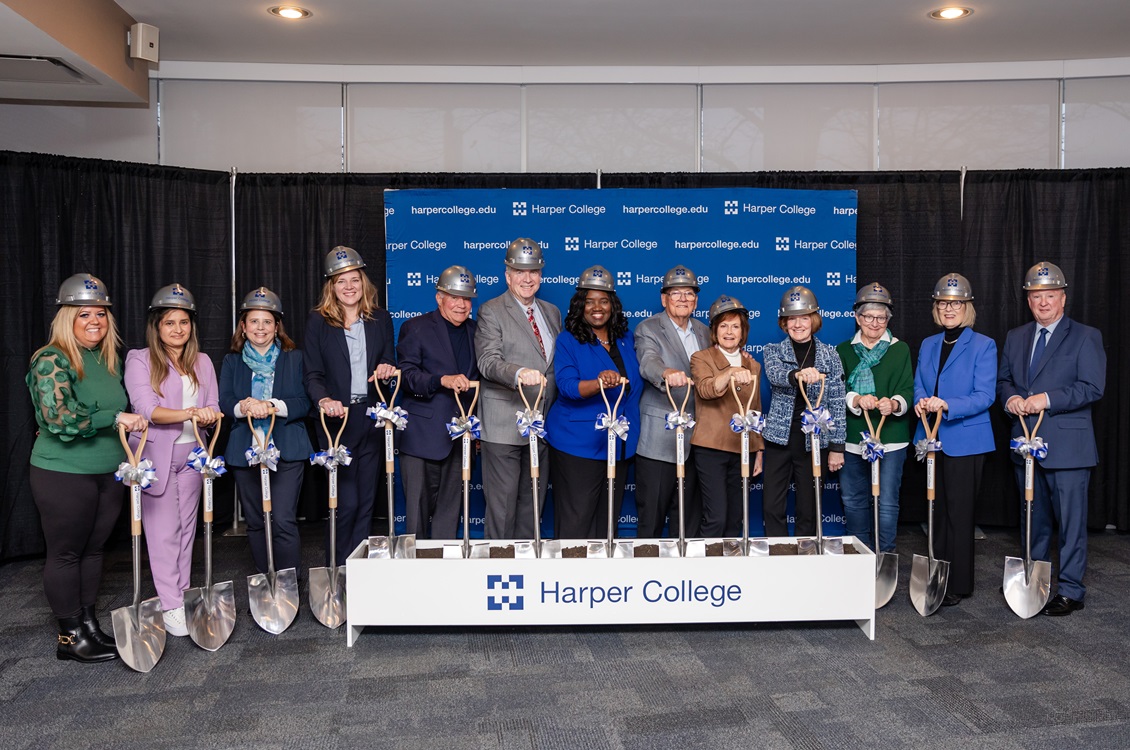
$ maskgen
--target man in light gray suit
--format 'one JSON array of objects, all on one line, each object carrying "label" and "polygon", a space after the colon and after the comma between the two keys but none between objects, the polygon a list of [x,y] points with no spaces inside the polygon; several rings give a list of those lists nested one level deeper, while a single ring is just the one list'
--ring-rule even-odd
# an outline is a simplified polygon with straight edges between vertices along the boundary
[{"label": "man in light gray suit", "polygon": [[[635,470],[638,520],[637,535],[642,538],[656,538],[661,536],[668,513],[671,517],[670,534],[676,534],[678,527],[678,500],[676,474],[676,432],[666,429],[666,416],[671,410],[665,384],[670,384],[677,405],[681,405],[689,380],[691,354],[710,346],[710,328],[694,318],[699,288],[697,277],[690,269],[680,265],[668,271],[664,278],[660,299],[665,310],[641,322],[635,330],[635,347],[645,385],[640,404],[641,423]],[[701,527],[702,505],[696,491],[697,484],[689,438],[686,443],[684,494],[685,526],[688,536],[698,536]],[[694,414],[693,387],[686,407],[689,413]]]},{"label": "man in light gray suit", "polygon": [[[516,425],[516,413],[525,409],[518,387],[524,387],[531,406],[543,377],[547,378],[546,393],[540,412],[546,415],[556,396],[552,365],[555,339],[561,330],[561,312],[556,306],[537,299],[544,263],[541,247],[532,239],[518,238],[509,245],[505,260],[508,291],[480,306],[475,345],[482,382],[480,407],[483,488],[486,505],[485,536],[489,539],[530,539],[534,537],[533,506],[528,439],[521,436]],[[543,439],[539,444],[539,465],[538,508],[544,504],[546,489],[548,447]]]}]

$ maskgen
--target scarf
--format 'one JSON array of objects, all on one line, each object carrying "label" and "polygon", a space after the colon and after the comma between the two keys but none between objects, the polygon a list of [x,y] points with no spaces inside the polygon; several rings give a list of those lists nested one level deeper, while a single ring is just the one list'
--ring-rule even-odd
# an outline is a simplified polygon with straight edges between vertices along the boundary
[{"label": "scarf", "polygon": [[890,347],[890,341],[885,332],[884,337],[879,340],[873,348],[869,349],[861,342],[852,344],[853,351],[859,356],[860,360],[847,379],[848,389],[861,395],[872,395],[876,394],[874,378],[871,368],[877,365]]},{"label": "scarf", "polygon": [[[249,341],[245,343],[242,354],[242,361],[253,372],[251,396],[258,400],[269,400],[272,395],[276,364],[281,353],[281,349],[276,339],[265,354],[260,354]],[[253,422],[257,431],[265,432],[269,423],[269,419],[258,419]]]}]

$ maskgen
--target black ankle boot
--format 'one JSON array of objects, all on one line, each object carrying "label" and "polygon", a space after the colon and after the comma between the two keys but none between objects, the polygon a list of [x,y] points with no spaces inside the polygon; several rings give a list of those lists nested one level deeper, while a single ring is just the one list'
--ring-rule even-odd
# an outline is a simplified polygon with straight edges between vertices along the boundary
[{"label": "black ankle boot", "polygon": [[86,663],[104,662],[118,658],[116,649],[103,647],[87,635],[79,617],[71,617],[58,619],[59,628],[58,641],[56,656],[60,660],[71,660]]},{"label": "black ankle boot", "polygon": [[115,639],[102,630],[96,616],[94,604],[82,608],[81,615],[81,623],[84,633],[91,639],[101,646],[108,648],[116,648]]}]

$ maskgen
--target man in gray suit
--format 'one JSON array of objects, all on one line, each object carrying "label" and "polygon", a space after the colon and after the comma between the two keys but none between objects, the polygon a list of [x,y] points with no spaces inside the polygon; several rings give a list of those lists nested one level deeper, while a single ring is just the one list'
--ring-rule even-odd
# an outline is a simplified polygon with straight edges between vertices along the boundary
[{"label": "man in gray suit", "polygon": [[[640,323],[635,330],[635,347],[645,385],[640,404],[640,433],[635,467],[638,520],[637,535],[642,538],[660,537],[669,512],[671,516],[671,535],[678,529],[678,516],[676,472],[676,432],[666,429],[666,415],[672,410],[665,386],[670,384],[676,403],[680,405],[688,387],[691,354],[710,346],[710,328],[694,318],[699,288],[697,277],[690,269],[680,265],[668,271],[664,278],[660,299],[665,310]],[[689,439],[686,444],[684,495],[686,533],[696,537],[701,529],[702,505],[696,491],[697,482]],[[686,407],[689,413],[694,414],[693,387]]]},{"label": "man in gray suit", "polygon": [[[518,433],[515,414],[525,408],[518,387],[525,387],[531,406],[543,377],[547,380],[545,395],[540,411],[546,415],[556,396],[552,365],[555,339],[561,330],[561,312],[556,306],[537,299],[544,263],[541,247],[532,239],[518,238],[509,245],[505,260],[508,291],[480,306],[475,344],[482,381],[480,408],[483,487],[486,507],[485,534],[488,539],[529,539],[534,537],[533,506],[528,440]],[[539,510],[545,502],[548,449],[543,439],[539,444]]]}]

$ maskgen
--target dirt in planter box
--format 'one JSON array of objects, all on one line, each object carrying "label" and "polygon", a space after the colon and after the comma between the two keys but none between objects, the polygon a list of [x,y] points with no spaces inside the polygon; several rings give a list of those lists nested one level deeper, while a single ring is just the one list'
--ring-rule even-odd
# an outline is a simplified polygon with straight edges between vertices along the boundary
[{"label": "dirt in planter box", "polygon": [[706,557],[720,557],[724,556],[723,547],[723,542],[718,542],[714,543],[706,544]]},{"label": "dirt in planter box", "polygon": [[798,555],[797,547],[795,544],[772,544],[769,549],[770,555]]},{"label": "dirt in planter box", "polygon": [[656,544],[642,544],[634,547],[634,557],[649,558],[658,558],[659,554],[659,546]]},{"label": "dirt in planter box", "polygon": [[515,549],[513,545],[508,545],[501,547],[491,547],[489,553],[490,559],[511,559],[515,558]]},{"label": "dirt in planter box", "polygon": [[567,547],[561,549],[561,558],[587,558],[587,547],[581,546],[574,547]]},{"label": "dirt in planter box", "polygon": [[440,548],[423,548],[425,549],[417,548],[416,551],[416,557],[420,558],[443,559],[443,550],[441,546]]},{"label": "dirt in planter box", "polygon": [[843,549],[843,554],[861,554],[855,548],[854,546],[849,545],[845,545]]}]

